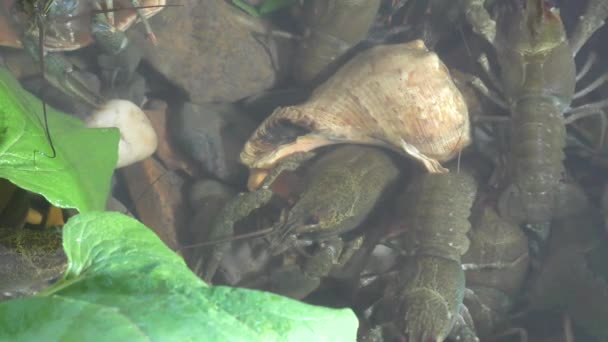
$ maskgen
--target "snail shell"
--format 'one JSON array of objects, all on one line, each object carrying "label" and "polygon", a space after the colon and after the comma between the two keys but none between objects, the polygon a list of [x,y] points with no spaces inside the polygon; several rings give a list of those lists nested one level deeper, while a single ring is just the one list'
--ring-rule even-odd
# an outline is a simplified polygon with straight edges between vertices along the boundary
[{"label": "snail shell", "polygon": [[421,39],[409,43],[374,47],[360,54],[345,65],[325,83],[316,89],[307,102],[294,106],[278,108],[262,123],[245,145],[240,157],[242,162],[252,170],[249,187],[256,188],[264,177],[264,172],[272,168],[280,159],[297,152],[308,151],[326,145],[344,143],[355,143],[384,146],[410,156],[419,161],[431,172],[447,172],[438,162],[449,160],[470,143],[470,131],[468,111],[463,97],[452,80],[446,67],[435,53],[428,51]]}]

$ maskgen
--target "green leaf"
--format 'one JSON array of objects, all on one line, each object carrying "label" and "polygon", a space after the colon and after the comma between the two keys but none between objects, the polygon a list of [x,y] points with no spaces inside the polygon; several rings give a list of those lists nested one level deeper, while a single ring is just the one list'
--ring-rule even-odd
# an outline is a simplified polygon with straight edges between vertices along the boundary
[{"label": "green leaf", "polygon": [[260,17],[260,14],[258,10],[253,6],[249,4],[242,0],[232,0],[232,2],[235,6],[244,11],[248,14],[255,17]]},{"label": "green leaf", "polygon": [[[32,297],[6,303],[15,324],[11,324],[3,319],[0,323],[4,331],[0,333],[3,340],[26,341],[94,341],[103,339],[117,341],[134,341],[143,340],[144,336],[130,320],[119,312],[112,308],[58,296],[49,297]],[[38,321],[42,318],[46,321]]]},{"label": "green leaf", "polygon": [[151,231],[137,221],[122,214],[105,212],[81,214],[70,219],[64,228],[64,246],[69,262],[64,278],[38,297],[0,303],[0,340],[115,340],[146,341],[150,340],[251,341],[355,341],[358,320],[350,309],[339,310],[312,306],[272,294],[257,291],[224,287],[208,287],[189,270],[181,258],[168,249]]},{"label": "green leaf", "polygon": [[42,105],[38,99],[23,89],[20,85],[6,69],[0,69],[0,178],[5,178],[22,188],[42,195],[50,202],[56,206],[64,208],[74,208],[82,212],[104,209],[110,186],[111,175],[117,160],[119,133],[115,128],[100,129],[87,129],[81,121],[51,108],[47,107],[49,127],[57,154],[55,158],[50,158],[52,152],[46,136],[43,122]]},{"label": "green leaf", "polygon": [[296,0],[267,0],[260,6],[259,11],[260,15],[265,15],[281,9],[287,7],[288,7],[294,4]]}]

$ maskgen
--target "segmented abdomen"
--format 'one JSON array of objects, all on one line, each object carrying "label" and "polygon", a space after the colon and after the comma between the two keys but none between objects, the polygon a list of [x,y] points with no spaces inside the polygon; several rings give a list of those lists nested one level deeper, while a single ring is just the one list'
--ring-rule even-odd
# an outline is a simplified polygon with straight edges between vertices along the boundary
[{"label": "segmented abdomen", "polygon": [[518,192],[518,196],[524,211],[525,220],[530,223],[541,223],[551,221],[555,192],[564,172],[563,160],[564,156],[563,149],[565,145],[565,125],[557,99],[553,98],[532,97],[532,98],[520,100],[512,113],[511,145],[512,151],[511,155],[512,181]]},{"label": "segmented abdomen", "polygon": [[409,341],[443,341],[451,331],[458,316],[464,293],[465,281],[460,258],[469,248],[469,241],[466,235],[471,226],[469,218],[476,191],[476,181],[468,174],[448,173],[444,174],[425,174],[410,185],[399,202],[404,209],[403,216],[407,232],[399,237],[398,243],[408,255],[402,263],[399,280],[399,302],[397,312],[401,331]]},{"label": "segmented abdomen", "polygon": [[400,239],[399,244],[409,255],[416,256],[423,255],[436,256],[460,262],[460,256],[465,253],[469,245],[469,241],[466,235],[471,226],[468,219],[476,191],[476,182],[470,175],[463,173],[448,173],[444,174],[426,174],[411,183],[400,202],[404,204],[404,221],[407,227],[407,231]]},{"label": "segmented abdomen", "polygon": [[508,315],[525,281],[529,265],[528,242],[526,235],[518,226],[500,218],[493,207],[486,205],[476,210],[477,214],[471,219],[473,227],[469,233],[471,242],[469,250],[462,257],[462,266],[465,271],[467,292],[464,302],[475,324],[476,333],[483,340],[492,336],[501,325],[508,320]]}]

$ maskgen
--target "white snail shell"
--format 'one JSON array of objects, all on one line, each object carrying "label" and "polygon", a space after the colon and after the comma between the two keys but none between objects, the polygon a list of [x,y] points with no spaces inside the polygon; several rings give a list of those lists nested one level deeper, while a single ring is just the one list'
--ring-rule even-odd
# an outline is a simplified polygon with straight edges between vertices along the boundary
[{"label": "white snail shell", "polygon": [[[277,108],[260,126],[245,145],[240,157],[242,162],[251,169],[250,188],[256,188],[264,177],[263,173],[271,168],[282,158],[300,151],[308,151],[326,145],[342,143],[354,143],[384,146],[410,156],[419,161],[431,172],[447,172],[438,162],[449,160],[471,142],[468,110],[463,97],[452,80],[448,70],[435,53],[429,51],[420,39],[404,44],[378,46],[363,52],[347,63],[325,83],[316,89],[307,102],[291,107]],[[296,133],[289,136],[289,130]]]},{"label": "white snail shell", "polygon": [[120,168],[140,161],[152,155],[156,150],[158,143],[158,139],[150,121],[143,111],[136,105],[129,101],[123,100],[110,100],[101,107],[95,110],[93,114],[87,119],[86,123],[87,127],[117,127],[120,131],[120,139],[118,149],[118,159],[116,168]]}]

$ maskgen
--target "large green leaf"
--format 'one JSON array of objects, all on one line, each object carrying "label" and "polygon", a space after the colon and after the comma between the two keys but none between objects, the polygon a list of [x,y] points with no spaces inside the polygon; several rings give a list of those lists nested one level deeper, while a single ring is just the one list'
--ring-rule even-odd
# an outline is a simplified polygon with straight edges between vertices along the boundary
[{"label": "large green leaf", "polygon": [[209,287],[191,273],[181,258],[168,249],[152,232],[136,220],[118,213],[87,213],[71,218],[64,228],[64,247],[69,259],[69,265],[64,278],[43,294],[37,297],[0,303],[0,340],[77,340],[182,341],[186,340],[205,341],[355,341],[358,320],[350,309],[339,310],[312,306],[268,293],[224,287]]},{"label": "large green leaf", "polygon": [[118,130],[113,128],[103,129],[89,129],[79,120],[48,107],[47,111],[50,131],[57,153],[56,158],[50,158],[52,152],[46,137],[44,128],[41,102],[22,88],[7,70],[0,68],[0,178],[5,178],[22,188],[42,195],[50,202],[56,206],[64,208],[75,208],[81,212],[104,209],[110,186],[111,175],[116,164],[119,135]]}]

